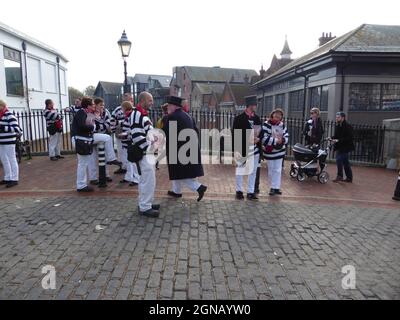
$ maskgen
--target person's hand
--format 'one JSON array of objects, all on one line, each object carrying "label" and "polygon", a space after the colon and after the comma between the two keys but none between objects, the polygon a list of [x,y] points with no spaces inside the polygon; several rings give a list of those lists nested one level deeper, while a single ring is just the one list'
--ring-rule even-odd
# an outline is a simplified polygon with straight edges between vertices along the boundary
[{"label": "person's hand", "polygon": [[275,139],[276,145],[278,145],[282,144],[282,138],[279,137]]},{"label": "person's hand", "polygon": [[254,144],[256,144],[260,142],[260,139],[257,137],[255,137],[254,140]]}]

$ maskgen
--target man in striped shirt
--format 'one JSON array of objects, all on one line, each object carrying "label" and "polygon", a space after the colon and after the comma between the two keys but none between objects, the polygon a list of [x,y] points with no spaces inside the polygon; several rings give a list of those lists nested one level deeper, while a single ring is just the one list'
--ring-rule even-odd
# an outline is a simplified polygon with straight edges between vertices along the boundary
[{"label": "man in striped shirt", "polygon": [[240,200],[244,200],[243,191],[243,176],[248,174],[248,179],[247,200],[256,200],[258,199],[255,192],[256,175],[260,160],[260,155],[259,134],[261,130],[261,120],[258,115],[254,114],[257,108],[257,96],[249,96],[245,98],[246,108],[244,112],[235,117],[233,125],[233,149],[237,158],[236,179],[236,199]]},{"label": "man in striped shirt", "polygon": [[[95,114],[94,122],[95,128],[94,132],[97,133],[111,135],[111,115],[109,111],[105,108],[104,104],[104,100],[100,98],[94,99],[95,107],[94,116]],[[91,156],[91,160],[88,166],[89,176],[89,180],[91,185],[99,185],[98,177],[98,173],[99,169],[98,164],[98,158],[97,147],[94,147]],[[110,177],[108,168],[106,167],[106,182],[112,182],[112,179]]]},{"label": "man in striped shirt", "polygon": [[4,179],[0,183],[2,185],[6,185],[7,189],[18,185],[19,177],[19,169],[15,151],[16,140],[17,136],[22,135],[22,131],[15,117],[8,109],[5,101],[0,100],[0,160],[2,164],[4,172]]},{"label": "man in striped shirt", "polygon": [[[124,159],[123,154],[122,141],[118,136],[122,133],[123,129],[123,124],[125,120],[125,115],[123,109],[122,111],[122,106],[118,106],[112,113],[111,117],[111,124],[112,124],[111,128],[113,133],[115,133],[115,142],[117,149],[117,156],[119,161],[122,162],[122,166],[113,173],[117,174],[127,174],[127,159]],[[133,99],[131,93],[124,93],[123,98],[123,102],[127,101],[131,103]]]},{"label": "man in striped shirt", "polygon": [[138,171],[140,176],[139,181],[139,214],[150,217],[158,217],[160,206],[153,203],[156,183],[155,172],[155,157],[151,153],[146,154],[147,150],[155,141],[152,141],[150,130],[153,130],[153,125],[150,119],[146,114],[149,109],[153,104],[153,98],[151,94],[147,92],[142,92],[139,96],[140,108],[134,108],[129,118],[130,132],[131,140],[130,153],[133,153],[133,156],[138,167]]},{"label": "man in striped shirt", "polygon": [[65,158],[61,156],[62,131],[62,115],[56,110],[54,106],[54,102],[50,99],[45,99],[45,109],[43,115],[46,120],[46,127],[49,134],[49,140],[48,144],[49,148],[49,154],[50,160],[55,161]]}]

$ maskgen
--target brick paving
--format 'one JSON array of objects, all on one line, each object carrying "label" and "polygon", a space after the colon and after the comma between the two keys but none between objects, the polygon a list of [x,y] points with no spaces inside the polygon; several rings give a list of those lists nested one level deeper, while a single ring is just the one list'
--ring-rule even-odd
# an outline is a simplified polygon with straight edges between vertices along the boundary
[{"label": "brick paving", "polygon": [[[262,196],[259,202],[233,201],[234,187],[233,166],[206,166],[206,176],[200,180],[209,186],[209,192],[201,203],[196,203],[194,194],[185,193],[183,199],[177,200],[164,198],[169,185],[164,166],[157,173],[157,200],[162,206],[160,217],[156,220],[137,215],[137,189],[119,185],[120,176],[116,177],[107,190],[98,191],[92,195],[79,196],[74,192],[75,162],[73,155],[53,164],[44,157],[21,164],[21,184],[12,190],[0,189],[0,299],[262,299],[400,299],[400,215],[399,204],[390,200],[396,178],[396,172],[373,168],[355,167],[355,184],[333,184],[321,185],[313,179],[302,183],[290,180],[286,171],[283,180],[284,197],[269,200],[265,178],[261,180]],[[56,290],[42,290],[42,266],[53,265],[56,270]],[[341,271],[344,265],[353,265],[356,269],[356,290],[344,290],[341,285],[344,275]],[[104,230],[96,231],[96,225],[104,226]],[[333,174],[335,168],[331,165],[329,171]]]}]

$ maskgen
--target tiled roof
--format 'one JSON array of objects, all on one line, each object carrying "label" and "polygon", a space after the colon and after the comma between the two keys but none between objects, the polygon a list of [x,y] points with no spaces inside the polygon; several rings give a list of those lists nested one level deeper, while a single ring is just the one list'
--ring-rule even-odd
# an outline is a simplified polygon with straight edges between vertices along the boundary
[{"label": "tiled roof", "polygon": [[111,94],[116,95],[121,94],[121,89],[123,86],[123,84],[121,83],[108,82],[104,81],[99,81],[98,87],[100,85],[101,85],[103,89],[105,94]]},{"label": "tiled roof", "polygon": [[185,66],[187,74],[191,81],[202,81],[207,82],[205,81],[216,82],[222,82],[231,81],[233,75],[233,82],[245,82],[246,75],[250,81],[250,79],[253,76],[257,75],[257,73],[255,70],[247,69],[222,68],[218,67],[205,67]]},{"label": "tiled roof", "polygon": [[213,92],[222,94],[225,85],[224,83],[218,84],[212,83],[214,84],[200,83],[195,83],[196,88],[197,87],[201,94],[210,94]]},{"label": "tiled roof", "polygon": [[169,87],[172,77],[167,75],[162,75],[142,74],[135,74],[135,76],[133,77],[127,77],[130,79],[128,80],[131,84],[134,83],[149,83],[149,78],[151,78],[153,80],[157,80],[163,88],[164,87]]},{"label": "tiled roof", "polygon": [[359,27],[345,34],[330,41],[313,51],[293,61],[272,74],[256,83],[255,85],[259,84],[265,81],[312,60],[316,59],[329,53],[351,52],[358,53],[400,53],[400,26],[373,25],[369,24],[364,24]]},{"label": "tiled roof", "polygon": [[230,88],[235,100],[236,104],[239,105],[244,105],[245,103],[245,97],[251,95],[256,94],[255,90],[248,84],[235,84],[229,83]]}]

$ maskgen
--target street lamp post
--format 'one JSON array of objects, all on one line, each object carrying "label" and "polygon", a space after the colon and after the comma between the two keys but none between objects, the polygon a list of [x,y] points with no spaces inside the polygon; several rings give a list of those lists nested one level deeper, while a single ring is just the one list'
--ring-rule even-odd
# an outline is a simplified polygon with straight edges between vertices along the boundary
[{"label": "street lamp post", "polygon": [[124,62],[124,93],[129,93],[131,92],[130,85],[128,85],[127,72],[127,63],[126,58],[129,57],[130,52],[132,43],[128,40],[125,30],[124,30],[120,39],[118,42]]}]

